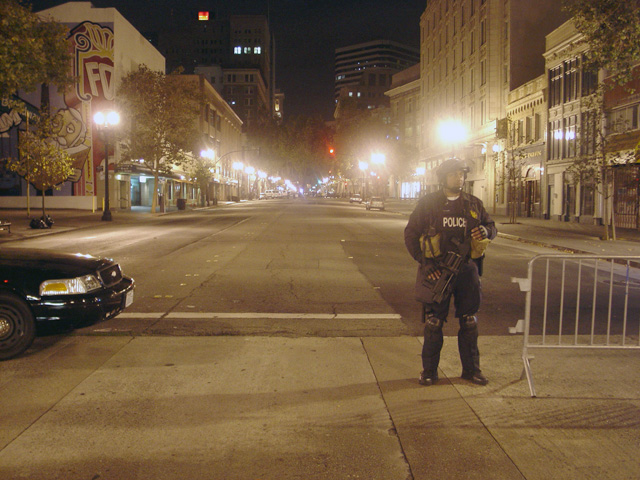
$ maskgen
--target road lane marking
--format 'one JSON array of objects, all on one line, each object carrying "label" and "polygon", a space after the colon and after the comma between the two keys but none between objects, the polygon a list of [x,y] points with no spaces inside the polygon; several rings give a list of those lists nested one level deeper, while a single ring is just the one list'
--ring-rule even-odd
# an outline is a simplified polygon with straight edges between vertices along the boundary
[{"label": "road lane marking", "polygon": [[227,312],[177,312],[133,313],[123,312],[118,315],[119,318],[140,319],[152,319],[156,318],[169,319],[298,319],[302,320],[306,319],[321,320],[364,320],[368,319],[383,320],[400,320],[402,315],[391,313],[387,314],[383,313],[368,314],[364,313],[329,314],[317,313],[273,313],[247,312],[243,313]]}]

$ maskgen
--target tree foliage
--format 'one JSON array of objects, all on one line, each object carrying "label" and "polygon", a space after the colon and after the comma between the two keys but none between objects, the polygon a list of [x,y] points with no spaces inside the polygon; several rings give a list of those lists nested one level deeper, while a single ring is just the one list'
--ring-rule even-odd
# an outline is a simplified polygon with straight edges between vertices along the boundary
[{"label": "tree foliage", "polygon": [[158,183],[160,175],[168,175],[174,166],[185,164],[191,160],[193,152],[200,152],[198,124],[200,109],[200,96],[197,83],[175,74],[169,75],[153,71],[143,64],[137,70],[130,73],[123,79],[117,93],[117,100],[123,122],[122,159],[126,161],[136,161],[154,173],[155,185],[151,212],[155,212],[158,201]]},{"label": "tree foliage", "polygon": [[20,132],[20,136],[18,148],[19,152],[19,159],[8,159],[8,168],[20,175],[42,193],[42,207],[43,217],[45,213],[45,191],[53,188],[57,188],[74,172],[73,165],[73,159],[53,139],[56,135],[56,126],[52,118],[46,113],[42,113],[38,116],[33,117],[33,123],[26,131]]},{"label": "tree foliage", "polygon": [[583,36],[590,49],[586,53],[589,66],[595,70],[604,69],[620,83],[624,83],[629,80],[632,66],[640,60],[640,0],[564,0],[566,9],[573,17],[577,29]]},{"label": "tree foliage", "polygon": [[320,178],[327,175],[333,164],[333,160],[328,152],[328,148],[332,142],[333,133],[320,117],[295,116],[279,124],[267,124],[259,131],[253,131],[250,137],[251,144],[260,148],[260,158],[263,163],[262,168],[303,184],[313,184]]},{"label": "tree foliage", "polygon": [[65,26],[50,19],[44,19],[31,12],[30,6],[24,2],[16,0],[0,0],[0,98],[7,97],[18,90],[33,91],[40,84],[50,84],[62,91],[74,81],[69,66],[72,58],[66,39],[69,31]]}]

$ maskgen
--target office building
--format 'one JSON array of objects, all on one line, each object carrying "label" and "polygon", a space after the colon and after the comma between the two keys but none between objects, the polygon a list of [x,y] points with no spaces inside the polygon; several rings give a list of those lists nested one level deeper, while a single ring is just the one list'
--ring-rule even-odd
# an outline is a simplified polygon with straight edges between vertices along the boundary
[{"label": "office building", "polygon": [[335,50],[335,82],[334,91],[337,113],[340,109],[340,100],[346,98],[352,99],[360,110],[373,109],[382,106],[389,107],[389,97],[384,94],[390,89],[393,75],[419,62],[419,50],[393,41],[385,40],[377,40],[339,48]]}]

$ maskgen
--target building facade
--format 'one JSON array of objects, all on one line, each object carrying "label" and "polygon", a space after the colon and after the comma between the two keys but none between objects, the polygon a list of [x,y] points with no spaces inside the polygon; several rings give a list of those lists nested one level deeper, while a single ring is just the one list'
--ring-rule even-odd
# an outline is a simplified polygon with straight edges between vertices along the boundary
[{"label": "building facade", "polygon": [[385,93],[390,98],[390,105],[392,124],[396,136],[395,140],[401,145],[402,157],[397,161],[403,164],[398,166],[398,174],[390,179],[391,196],[398,198],[418,198],[424,190],[424,171],[418,163],[418,154],[422,133],[420,111],[420,65],[417,64],[403,71],[393,75],[391,89]]},{"label": "building facade", "polygon": [[339,48],[335,50],[335,80],[334,93],[336,105],[336,110],[339,114],[341,100],[347,98],[352,99],[360,110],[372,109],[389,106],[389,98],[384,93],[390,89],[393,75],[419,62],[419,51],[415,48],[391,41],[385,40],[378,40]]},{"label": "building facade", "polygon": [[[212,11],[195,11],[191,9],[175,13],[175,18],[158,37],[159,49],[167,58],[167,73],[181,67],[186,74],[205,74],[208,80],[223,96],[242,120],[245,127],[249,127],[262,120],[276,115],[275,62],[275,42],[270,30],[267,17],[263,15],[233,15],[228,13],[225,6]],[[282,104],[278,103],[279,112],[282,116]]]},{"label": "building facade", "polygon": [[509,92],[506,118],[502,120],[505,135],[494,144],[497,148],[487,151],[487,155],[493,155],[495,159],[496,170],[495,201],[497,212],[527,217],[541,217],[543,201],[542,183],[546,158],[547,93],[547,76],[544,74]]},{"label": "building facade", "polygon": [[[68,41],[73,53],[74,61],[71,67],[78,80],[74,88],[61,97],[53,88],[41,88],[32,93],[19,95],[37,110],[40,106],[44,95],[48,96],[52,112],[57,117],[61,127],[57,141],[73,159],[74,174],[57,189],[45,193],[48,197],[46,203],[51,208],[101,209],[104,196],[105,147],[93,121],[93,115],[100,110],[114,107],[117,86],[122,78],[143,63],[153,70],[164,71],[165,65],[164,57],[123,17],[114,8],[96,8],[89,2],[69,2],[37,13],[65,24],[70,30]],[[25,208],[29,199],[39,194],[20,177],[4,172],[0,191],[0,204],[6,208]],[[131,184],[128,179],[119,177],[115,169],[119,156],[118,145],[109,149],[108,179],[110,183],[110,205],[117,206],[126,203],[131,194]],[[16,150],[18,130],[25,128],[23,122],[4,133],[2,141],[15,146],[3,146],[3,150]]]},{"label": "building facade", "polygon": [[593,222],[595,218],[601,218],[603,211],[602,199],[598,199],[596,194],[597,188],[594,178],[576,178],[570,169],[578,158],[595,154],[596,144],[595,133],[602,131],[601,114],[597,110],[595,94],[598,81],[598,75],[583,68],[586,45],[580,41],[580,36],[572,21],[568,21],[547,36],[547,48],[544,55],[548,81],[548,96],[547,155],[545,171],[546,189],[545,217],[560,220]]},{"label": "building facade", "polygon": [[[437,188],[437,180],[432,172],[445,159],[453,155],[464,158],[470,168],[467,185],[469,191],[484,200],[490,211],[496,210],[496,170],[491,153],[499,142],[496,134],[497,120],[506,118],[509,91],[544,73],[543,54],[545,34],[562,22],[560,6],[555,1],[545,0],[533,5],[523,0],[437,0],[428,3],[420,21],[421,33],[421,49],[422,141],[420,149],[426,172],[426,180],[432,190]],[[444,139],[440,136],[441,125],[454,123],[466,131],[464,137]]]}]

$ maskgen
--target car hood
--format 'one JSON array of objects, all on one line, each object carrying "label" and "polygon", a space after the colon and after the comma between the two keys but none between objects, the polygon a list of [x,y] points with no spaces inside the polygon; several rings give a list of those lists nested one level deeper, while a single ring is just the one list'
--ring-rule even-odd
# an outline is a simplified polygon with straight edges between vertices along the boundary
[{"label": "car hood", "polygon": [[83,254],[71,254],[49,250],[14,248],[1,248],[0,253],[0,270],[6,270],[36,273],[40,278],[71,278],[94,272],[114,262],[110,260]]}]

